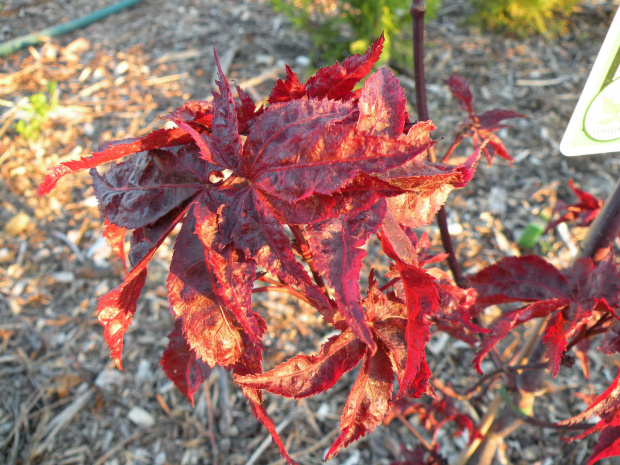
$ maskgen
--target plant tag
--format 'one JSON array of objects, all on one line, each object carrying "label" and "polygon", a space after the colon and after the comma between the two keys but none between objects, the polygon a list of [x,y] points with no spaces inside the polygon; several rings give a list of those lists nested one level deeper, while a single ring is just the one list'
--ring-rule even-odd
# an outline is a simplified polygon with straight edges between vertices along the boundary
[{"label": "plant tag", "polygon": [[567,156],[575,156],[620,151],[620,13],[617,11],[571,118],[560,145],[561,152]]}]

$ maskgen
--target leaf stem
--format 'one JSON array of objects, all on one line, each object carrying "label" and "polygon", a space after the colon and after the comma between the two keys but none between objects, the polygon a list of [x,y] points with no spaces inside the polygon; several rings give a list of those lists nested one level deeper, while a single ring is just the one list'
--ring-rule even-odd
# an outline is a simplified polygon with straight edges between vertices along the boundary
[{"label": "leaf stem", "polygon": [[303,294],[296,290],[291,288],[280,285],[276,285],[272,286],[266,286],[252,289],[252,293],[269,292],[275,292],[286,293],[297,297],[312,306],[312,304]]},{"label": "leaf stem", "polygon": [[318,270],[314,262],[312,253],[303,231],[299,225],[288,225],[300,248],[302,258],[309,266],[315,282],[324,292],[328,299],[330,298],[328,290],[321,274]]},{"label": "leaf stem", "polygon": [[432,453],[434,452],[434,449],[429,442],[425,440],[421,435],[404,417],[401,413],[396,413],[396,416],[409,430],[420,442],[426,449]]}]

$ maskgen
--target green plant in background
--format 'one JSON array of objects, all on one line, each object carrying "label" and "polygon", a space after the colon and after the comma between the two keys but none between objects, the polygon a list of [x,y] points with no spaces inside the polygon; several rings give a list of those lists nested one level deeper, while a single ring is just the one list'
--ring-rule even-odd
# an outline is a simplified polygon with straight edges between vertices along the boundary
[{"label": "green plant in background", "polygon": [[28,104],[24,106],[22,117],[15,123],[15,129],[25,140],[34,140],[39,138],[42,126],[49,113],[57,107],[59,98],[59,94],[56,81],[50,81],[46,87],[46,92],[39,92],[28,97]]},{"label": "green plant in background", "polygon": [[580,0],[473,0],[477,11],[473,19],[487,29],[497,31],[507,31],[521,38],[534,34],[541,34],[551,36],[561,35],[566,31],[568,24],[567,18],[576,10]]},{"label": "green plant in background", "polygon": [[[404,39],[403,34],[408,32],[410,0],[270,0],[276,12],[282,13],[298,28],[308,33],[315,49],[314,60],[322,62],[338,60],[352,53],[363,53],[374,39],[383,32],[385,40],[381,62],[386,63],[389,59],[411,68],[410,47],[410,38]],[[441,0],[430,0],[427,4],[427,11],[431,16],[437,11]]]}]

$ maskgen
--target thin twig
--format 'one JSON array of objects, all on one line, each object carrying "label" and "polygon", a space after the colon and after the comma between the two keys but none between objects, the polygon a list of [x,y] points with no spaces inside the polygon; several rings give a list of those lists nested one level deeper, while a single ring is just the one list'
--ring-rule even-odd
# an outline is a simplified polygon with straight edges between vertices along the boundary
[{"label": "thin twig", "polygon": [[396,416],[409,430],[420,442],[428,451],[433,452],[434,450],[431,444],[426,441],[414,427],[404,418],[402,414],[396,412]]}]

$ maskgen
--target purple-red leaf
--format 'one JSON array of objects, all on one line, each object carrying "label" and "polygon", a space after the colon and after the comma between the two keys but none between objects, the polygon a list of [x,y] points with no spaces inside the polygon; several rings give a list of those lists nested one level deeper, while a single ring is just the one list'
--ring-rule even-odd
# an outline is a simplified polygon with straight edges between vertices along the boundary
[{"label": "purple-red leaf", "polygon": [[125,277],[122,283],[114,289],[103,296],[98,300],[97,317],[100,324],[104,326],[104,338],[110,349],[111,355],[117,367],[122,370],[122,358],[123,339],[129,325],[136,310],[137,300],[144,285],[147,273],[147,264],[155,252],[174,227],[186,213],[185,209],[170,224],[150,249]]},{"label": "purple-red leaf", "polygon": [[[193,212],[189,213],[176,241],[167,284],[169,298],[172,310],[176,316],[183,319],[183,332],[187,341],[196,354],[212,368],[216,364],[232,370],[238,365],[243,366],[249,373],[261,373],[262,350],[260,346],[247,335],[231,309],[225,306],[225,302],[218,293],[219,284],[212,266],[207,260],[210,251],[203,244],[195,233],[196,223]],[[256,315],[260,330],[259,337],[263,335],[266,328],[261,318]]]},{"label": "purple-red leaf", "polygon": [[576,221],[579,226],[589,226],[599,213],[603,205],[603,201],[582,190],[575,187],[572,178],[568,184],[580,201],[569,205],[559,201],[553,210],[553,214],[557,213],[564,212],[559,218],[549,223],[545,231],[546,232],[552,229],[562,222]]},{"label": "purple-red leaf", "polygon": [[236,170],[239,164],[242,147],[237,118],[237,113],[235,109],[235,101],[229,84],[222,71],[217,54],[214,49],[215,59],[218,71],[218,79],[216,83],[219,89],[219,93],[213,92],[214,99],[213,103],[214,107],[213,109],[214,115],[212,126],[211,148],[214,153],[214,159],[218,165],[232,170]]},{"label": "purple-red leaf", "polygon": [[463,110],[469,113],[473,113],[472,96],[467,80],[463,77],[459,75],[454,74],[449,78],[445,81],[454,97],[456,98],[459,105]]},{"label": "purple-red leaf", "polygon": [[205,188],[206,164],[190,151],[182,150],[177,154],[167,150],[154,150],[136,155],[103,175],[99,175],[95,169],[91,170],[94,190],[99,203],[99,209],[103,216],[116,225],[127,228],[140,228],[153,223],[187,201]]},{"label": "purple-red leaf", "polygon": [[275,425],[267,413],[267,412],[263,405],[256,402],[250,399],[249,402],[253,414],[268,431],[272,437],[272,440],[276,443],[281,455],[286,461],[288,465],[298,465],[289,455],[284,444],[279,436]]},{"label": "purple-red leaf", "polygon": [[264,389],[272,393],[287,397],[299,398],[311,396],[325,391],[333,386],[343,374],[349,371],[358,365],[365,352],[365,346],[348,329],[338,335],[332,337],[322,346],[318,355],[311,356],[305,355],[298,355],[282,363],[270,371],[257,375],[239,376],[235,377],[235,382],[245,387],[256,389]]},{"label": "purple-red leaf", "polygon": [[182,320],[178,318],[175,322],[173,331],[168,335],[169,343],[163,354],[160,364],[167,377],[171,380],[180,391],[186,396],[193,406],[194,402],[193,398],[201,383],[207,379],[212,370],[203,361],[197,358],[195,353],[188,344],[182,332]]}]

